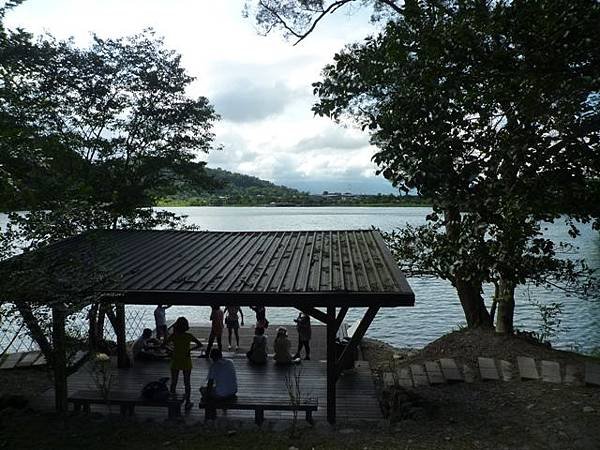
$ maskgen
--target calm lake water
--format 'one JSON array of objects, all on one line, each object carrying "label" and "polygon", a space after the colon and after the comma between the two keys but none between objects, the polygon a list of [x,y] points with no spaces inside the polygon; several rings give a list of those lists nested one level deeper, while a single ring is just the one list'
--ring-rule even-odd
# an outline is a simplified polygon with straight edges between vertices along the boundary
[{"label": "calm lake water", "polygon": [[[407,223],[415,225],[423,223],[431,208],[419,207],[389,208],[355,207],[276,207],[191,207],[187,208],[165,208],[175,213],[188,216],[188,221],[206,230],[237,231],[291,230],[364,229],[374,226],[389,231]],[[409,308],[382,308],[369,329],[368,335],[401,347],[421,347],[464,323],[464,316],[455,291],[450,284],[441,280],[410,278],[409,282],[416,295],[415,307]],[[583,299],[568,297],[560,290],[548,290],[531,286],[518,290],[515,323],[517,328],[536,331],[540,328],[540,318],[536,307],[532,305],[529,299],[546,303],[559,302],[563,304],[561,331],[552,341],[555,347],[566,348],[574,347],[587,351],[600,346],[600,299]],[[560,224],[547,224],[545,234],[556,241],[571,241],[577,246],[576,257],[584,257],[592,267],[600,268],[600,235],[588,226],[582,227],[582,234],[574,241],[568,237],[565,227]],[[192,323],[208,324],[209,310],[204,307],[173,307],[167,311],[169,320],[185,314]],[[266,315],[272,323],[286,323],[292,325],[297,313],[295,309],[281,308],[269,308]],[[144,322],[153,326],[152,307],[132,307],[144,312]],[[363,311],[350,309],[346,320],[352,322],[360,318]],[[244,312],[250,319],[247,323],[253,323],[253,311],[244,308]],[[1,225],[5,217],[0,217]]]}]

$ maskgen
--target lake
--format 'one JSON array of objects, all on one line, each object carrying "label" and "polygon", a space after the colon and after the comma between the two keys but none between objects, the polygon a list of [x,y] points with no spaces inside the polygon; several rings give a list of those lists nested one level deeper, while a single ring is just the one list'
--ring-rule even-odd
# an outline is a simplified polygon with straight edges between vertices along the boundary
[{"label": "lake", "polygon": [[[188,216],[188,221],[204,230],[239,231],[293,230],[362,229],[376,227],[389,231],[408,223],[414,225],[424,223],[425,216],[432,210],[422,207],[212,207],[183,207],[163,209]],[[463,325],[464,317],[456,292],[447,281],[433,279],[408,278],[416,297],[415,307],[409,308],[382,308],[369,329],[368,336],[380,339],[398,347],[421,347],[444,334]],[[531,300],[547,303],[558,302],[563,303],[562,321],[559,334],[552,340],[553,346],[561,348],[576,348],[585,352],[600,346],[600,299],[584,300],[567,296],[558,289],[551,290],[529,286],[519,290],[516,298],[515,326],[520,329],[538,331],[540,324],[540,315]],[[581,234],[574,242],[568,237],[565,227],[559,224],[545,224],[545,235],[556,241],[572,241],[578,248],[575,256],[585,258],[592,267],[600,268],[600,235],[588,226],[582,227]],[[168,318],[172,319],[184,314],[191,322],[208,324],[209,311],[208,307],[172,307],[168,312]],[[273,323],[284,323],[292,325],[298,311],[288,308],[268,308],[267,317]],[[136,310],[143,313],[143,322],[153,326],[152,307],[136,306]],[[350,309],[346,321],[351,322],[361,317],[362,311]],[[249,324],[254,322],[253,312],[244,308]],[[489,301],[491,289],[486,287]],[[5,220],[0,216],[0,225]]]}]

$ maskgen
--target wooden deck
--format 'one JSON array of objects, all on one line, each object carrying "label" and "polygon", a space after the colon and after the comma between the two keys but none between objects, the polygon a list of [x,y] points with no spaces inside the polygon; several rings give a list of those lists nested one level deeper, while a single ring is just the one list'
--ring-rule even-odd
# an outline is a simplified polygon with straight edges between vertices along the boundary
[{"label": "wooden deck", "polygon": [[[235,364],[238,380],[238,391],[245,396],[270,397],[281,398],[282,402],[289,402],[285,381],[289,369],[276,366],[271,359],[265,366],[250,365],[245,356],[245,351],[250,345],[253,327],[246,326],[240,329],[240,350],[237,354],[233,352],[227,352],[227,331],[224,332],[223,347],[225,356],[231,358]],[[383,418],[376,395],[375,387],[370,367],[366,361],[358,361],[354,370],[345,372],[340,378],[337,384],[337,420],[379,420]],[[311,361],[305,361],[292,367],[302,371],[301,386],[304,395],[318,399],[319,409],[314,415],[316,421],[326,422],[327,405],[326,384],[327,374],[325,358],[325,326],[313,326],[313,337],[311,341]],[[147,383],[169,375],[169,360],[155,362],[139,362],[131,369],[114,369],[116,379],[113,386],[113,390],[137,392]],[[200,399],[199,387],[205,385],[207,373],[210,366],[210,360],[194,357],[192,376],[192,401],[197,404]],[[88,368],[85,366],[68,378],[69,393],[84,389],[95,389]],[[137,417],[167,418],[163,408],[145,408],[136,408]],[[35,406],[45,409],[53,409],[55,392],[51,389],[37,399]],[[226,417],[233,419],[243,419],[254,420],[253,411],[230,411]],[[291,412],[270,411],[265,414],[266,420],[291,418]],[[205,342],[208,336],[208,327],[194,327],[189,331]],[[204,412],[194,407],[186,417],[192,420],[203,420]],[[292,341],[292,349],[294,352],[298,336],[293,328],[288,327],[288,333]],[[269,350],[272,351],[272,336],[276,334],[277,324],[268,327],[269,341]],[[92,406],[92,411],[106,412],[106,406]],[[183,384],[181,374],[177,391],[183,394]],[[254,317],[246,322],[253,325]]]}]

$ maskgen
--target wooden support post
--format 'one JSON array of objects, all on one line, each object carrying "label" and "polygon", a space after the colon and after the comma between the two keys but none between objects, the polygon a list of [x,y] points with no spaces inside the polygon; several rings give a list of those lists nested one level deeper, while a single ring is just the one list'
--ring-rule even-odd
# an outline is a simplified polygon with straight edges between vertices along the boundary
[{"label": "wooden support post", "polygon": [[336,333],[338,332],[341,325],[342,324],[347,313],[349,308],[348,306],[343,306],[345,307],[341,307],[337,317],[336,317],[335,321]]},{"label": "wooden support post", "polygon": [[52,333],[53,355],[52,363],[53,365],[55,394],[55,404],[56,412],[61,413],[65,413],[68,407],[67,400],[67,385],[66,350],[65,328],[66,306],[63,304],[57,304],[52,306]]},{"label": "wooden support post", "polygon": [[327,327],[327,340],[326,344],[327,348],[327,419],[330,424],[334,424],[336,420],[336,371],[335,339],[337,331],[335,327],[335,307],[329,306],[331,307],[327,307],[327,316],[328,320]]},{"label": "wooden support post", "polygon": [[342,371],[346,358],[350,358],[356,349],[378,311],[380,307],[369,307],[363,318],[361,320],[356,330],[342,353],[336,363],[335,378],[337,381]]},{"label": "wooden support post", "polygon": [[121,303],[116,303],[116,329],[115,329],[117,340],[117,354],[118,368],[128,368],[131,366],[127,352],[126,340],[125,325],[125,306]]},{"label": "wooden support post", "polygon": [[[311,307],[297,307],[295,308],[302,312],[325,324],[327,324],[329,319],[328,314],[325,313],[315,308]],[[334,315],[334,320],[335,318],[335,313]]]}]

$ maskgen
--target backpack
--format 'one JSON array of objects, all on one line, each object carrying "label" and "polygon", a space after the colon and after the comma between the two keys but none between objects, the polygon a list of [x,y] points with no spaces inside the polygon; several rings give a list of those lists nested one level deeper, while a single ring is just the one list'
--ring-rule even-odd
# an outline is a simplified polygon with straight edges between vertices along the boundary
[{"label": "backpack", "polygon": [[168,377],[164,377],[159,379],[158,381],[153,381],[145,385],[142,389],[142,397],[145,399],[155,401],[166,401],[169,396],[169,390],[167,387]]}]

